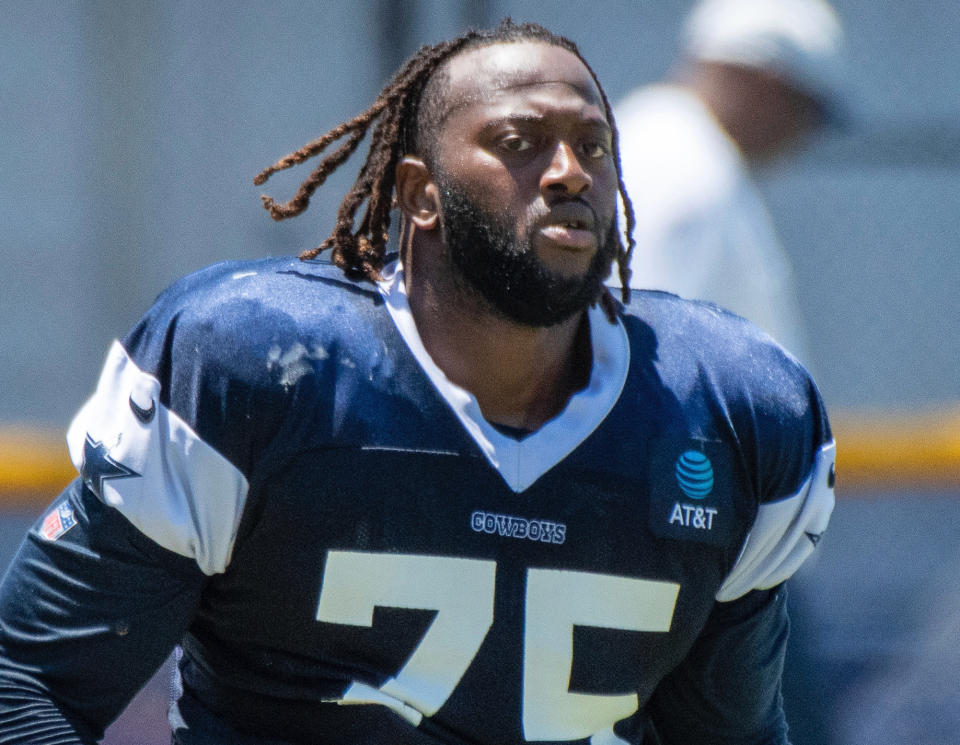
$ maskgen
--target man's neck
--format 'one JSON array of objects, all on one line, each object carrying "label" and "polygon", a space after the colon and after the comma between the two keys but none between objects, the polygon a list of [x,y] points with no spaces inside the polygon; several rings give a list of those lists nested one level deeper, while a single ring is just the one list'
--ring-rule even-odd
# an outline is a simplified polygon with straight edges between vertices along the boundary
[{"label": "man's neck", "polygon": [[532,327],[508,320],[491,309],[481,300],[453,287],[449,278],[411,268],[404,276],[411,312],[423,344],[435,363],[451,381],[474,395],[485,418],[490,422],[533,432],[561,412],[573,394],[588,384],[592,362],[589,325],[585,311],[559,324],[548,327]]}]

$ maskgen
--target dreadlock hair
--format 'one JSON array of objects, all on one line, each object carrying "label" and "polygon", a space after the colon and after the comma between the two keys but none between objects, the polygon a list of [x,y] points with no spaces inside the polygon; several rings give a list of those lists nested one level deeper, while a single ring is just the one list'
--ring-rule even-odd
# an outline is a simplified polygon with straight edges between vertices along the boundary
[{"label": "dreadlock hair", "polygon": [[[458,38],[423,47],[407,60],[366,111],[341,124],[265,169],[254,178],[254,184],[261,185],[275,172],[289,168],[317,155],[339,140],[344,140],[338,148],[324,157],[289,201],[280,204],[265,194],[260,199],[275,221],[297,216],[307,209],[311,195],[354,152],[372,124],[377,121],[366,160],[338,209],[336,224],[329,236],[317,247],[303,251],[299,258],[308,260],[331,248],[331,259],[349,278],[377,281],[384,266],[391,210],[394,199],[395,166],[405,153],[419,153],[433,144],[424,140],[442,114],[440,96],[423,97],[424,90],[446,61],[463,50],[500,43],[539,41],[563,48],[576,55],[590,73],[601,95],[607,119],[612,130],[613,153],[619,154],[618,135],[609,101],[595,73],[573,42],[534,23],[516,24],[508,17],[493,29],[468,31]],[[616,259],[622,286],[622,301],[629,302],[629,265],[634,246],[632,235],[635,222],[632,206],[624,186],[618,155],[615,159],[619,192],[624,207],[626,247],[618,234]],[[611,320],[617,311],[616,303],[605,287],[600,301]],[[365,201],[366,209],[359,225],[355,225],[357,211]]]}]

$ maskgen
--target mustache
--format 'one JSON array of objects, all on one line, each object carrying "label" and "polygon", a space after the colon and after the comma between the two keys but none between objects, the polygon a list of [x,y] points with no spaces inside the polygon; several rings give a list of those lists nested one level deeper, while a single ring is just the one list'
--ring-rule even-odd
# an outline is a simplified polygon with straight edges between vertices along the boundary
[{"label": "mustache", "polygon": [[550,222],[555,212],[576,212],[584,209],[589,210],[592,220],[592,229],[599,233],[602,223],[594,207],[582,197],[576,196],[561,196],[548,203],[538,203],[530,206],[526,212],[527,224],[533,226],[537,226]]}]

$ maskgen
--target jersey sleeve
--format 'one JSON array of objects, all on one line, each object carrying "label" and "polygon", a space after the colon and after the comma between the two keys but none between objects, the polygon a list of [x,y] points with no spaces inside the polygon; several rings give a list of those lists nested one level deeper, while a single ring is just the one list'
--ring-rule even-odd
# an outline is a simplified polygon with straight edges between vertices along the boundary
[{"label": "jersey sleeve", "polygon": [[755,590],[769,589],[787,580],[813,552],[827,528],[835,503],[834,489],[836,448],[823,401],[815,384],[805,369],[778,346],[767,343],[754,352],[761,361],[762,374],[756,374],[732,417],[749,470],[756,510],[737,556],[716,594],[717,601],[728,602]]},{"label": "jersey sleeve", "polygon": [[92,743],[171,652],[190,623],[208,578],[228,568],[246,505],[253,462],[271,436],[268,421],[281,407],[265,393],[275,372],[268,369],[268,349],[254,348],[262,363],[255,372],[238,350],[238,337],[252,328],[258,308],[229,290],[230,267],[185,279],[164,293],[129,335],[111,346],[95,391],[68,428],[67,443],[79,476],[30,531],[0,587],[0,743]]},{"label": "jersey sleeve", "polygon": [[178,554],[195,560],[200,570],[209,575],[223,572],[228,564],[248,489],[246,475],[199,434],[190,420],[198,417],[193,410],[178,410],[169,404],[161,381],[148,370],[141,369],[133,355],[120,343],[115,341],[108,355],[95,393],[76,416],[66,434],[70,455],[87,488],[158,544]]},{"label": "jersey sleeve", "polygon": [[282,356],[282,348],[273,349],[291,322],[261,300],[250,299],[244,281],[256,279],[255,265],[229,263],[212,267],[179,281],[166,291],[129,334],[111,346],[95,391],[76,416],[67,433],[68,449],[86,487],[161,547],[193,560],[206,576],[223,573],[230,562],[249,495],[249,484],[262,463],[271,463],[270,445],[296,391],[275,359]]},{"label": "jersey sleeve", "polygon": [[77,478],[30,530],[0,585],[0,742],[11,744],[46,742],[61,744],[95,742],[171,652],[192,617],[205,577],[194,561],[170,552],[146,537],[117,510],[102,502]]},{"label": "jersey sleeve", "polygon": [[735,564],[715,597],[720,601],[729,601],[739,597],[754,589],[768,589],[788,579],[811,554],[825,531],[835,503],[833,484],[834,478],[835,444],[831,441],[818,448],[809,475],[795,493],[778,500],[760,504],[756,518]]},{"label": "jersey sleeve", "polygon": [[659,745],[787,745],[787,728],[783,712],[780,683],[788,631],[785,585],[770,589],[752,592],[732,602],[717,603],[704,629],[682,663],[662,680],[647,706],[648,725],[656,734],[653,742]]}]

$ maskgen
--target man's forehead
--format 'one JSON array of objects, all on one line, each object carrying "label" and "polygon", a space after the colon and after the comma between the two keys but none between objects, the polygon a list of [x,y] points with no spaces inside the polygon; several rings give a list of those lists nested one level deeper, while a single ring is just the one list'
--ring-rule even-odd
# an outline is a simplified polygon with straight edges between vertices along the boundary
[{"label": "man's forehead", "polygon": [[541,42],[512,42],[495,44],[467,50],[450,60],[446,69],[448,103],[444,108],[447,114],[463,105],[490,100],[499,94],[521,93],[525,90],[548,85],[564,85],[574,89],[590,103],[599,104],[602,99],[592,75],[580,59],[572,52],[561,47]]}]

